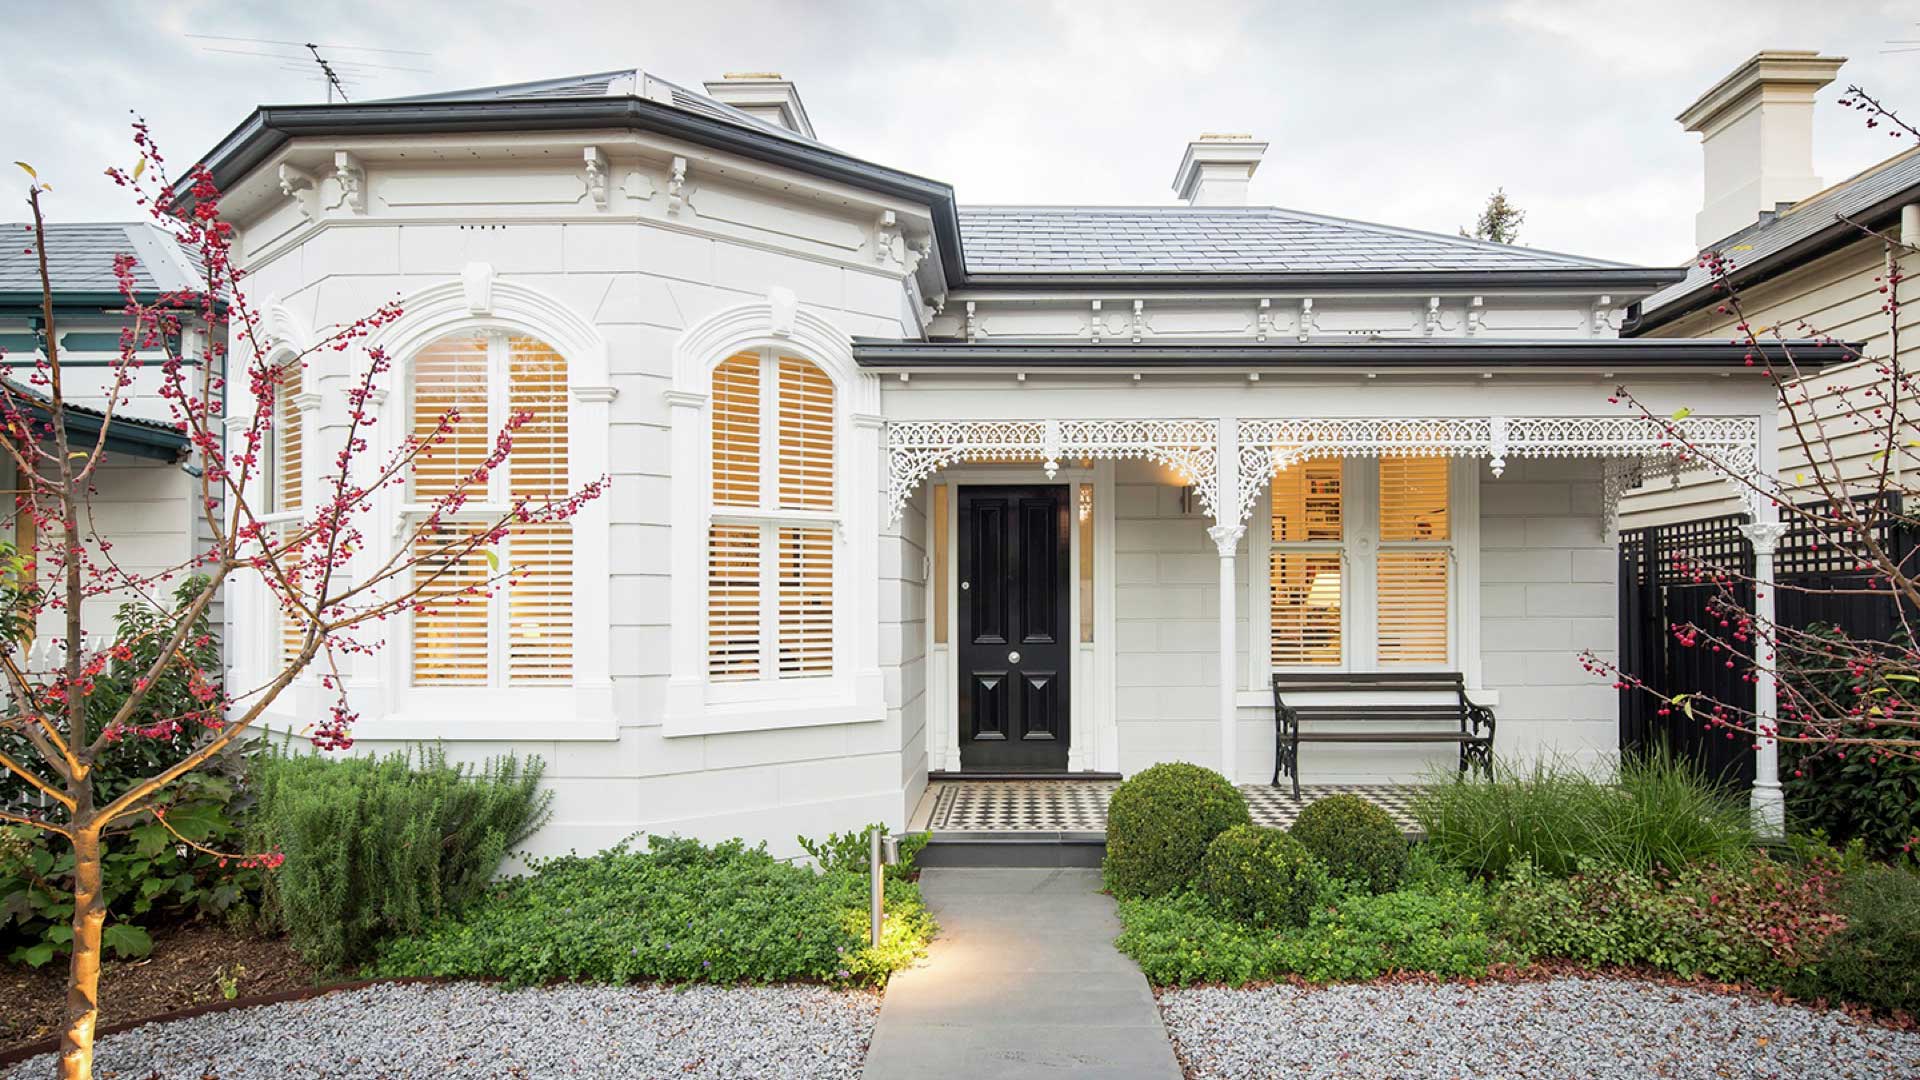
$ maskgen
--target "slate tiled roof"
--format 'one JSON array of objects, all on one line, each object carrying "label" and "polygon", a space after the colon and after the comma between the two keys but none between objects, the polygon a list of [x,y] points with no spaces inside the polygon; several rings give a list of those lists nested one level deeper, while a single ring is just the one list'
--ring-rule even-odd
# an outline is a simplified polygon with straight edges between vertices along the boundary
[{"label": "slate tiled roof", "polygon": [[[1842,215],[1851,217],[1894,196],[1920,186],[1920,147],[1916,147],[1817,193],[1716,243],[1713,248],[1732,260],[1736,269],[1785,252],[1835,224]],[[1687,278],[1643,300],[1641,326],[1661,318],[1664,308],[1670,318],[1711,289],[1711,275],[1694,260],[1687,266]]]},{"label": "slate tiled roof", "polygon": [[1270,207],[960,207],[959,222],[969,274],[1230,272],[1243,273],[1619,269],[1623,264]]},{"label": "slate tiled roof", "polygon": [[564,98],[622,97],[643,94],[642,77],[666,89],[674,107],[731,124],[805,145],[820,146],[824,144],[693,90],[638,69],[626,69],[531,82],[456,90],[389,100],[389,104],[497,100],[534,100]]},{"label": "slate tiled roof", "polygon": [[[191,259],[161,228],[149,223],[48,223],[47,250],[50,275],[55,291],[117,293],[119,286],[113,271],[116,256],[129,253],[136,257],[135,278],[142,292],[175,291],[200,284]],[[40,293],[37,255],[27,253],[33,242],[27,225],[12,223],[0,225],[0,293]]]}]

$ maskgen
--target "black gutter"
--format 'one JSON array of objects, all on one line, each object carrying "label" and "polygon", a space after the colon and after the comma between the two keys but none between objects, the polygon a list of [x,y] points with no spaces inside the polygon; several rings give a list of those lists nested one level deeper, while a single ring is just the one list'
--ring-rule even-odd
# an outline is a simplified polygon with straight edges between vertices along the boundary
[{"label": "black gutter", "polygon": [[[1736,289],[1756,285],[1855,242],[1876,240],[1853,223],[1836,219],[1832,224],[1750,264],[1736,266],[1727,279]],[[1631,336],[1644,334],[1717,302],[1723,294],[1710,279],[1697,288],[1666,304],[1650,315],[1643,313],[1623,326],[1621,334]],[[1915,184],[1850,216],[1871,228],[1879,228],[1898,219],[1901,208],[1915,201],[1920,194],[1920,186]]]},{"label": "black gutter", "polygon": [[636,128],[764,161],[929,206],[949,282],[963,280],[965,273],[952,188],[947,184],[866,162],[823,147],[800,143],[697,115],[642,97],[458,102],[261,106],[203,159],[218,189],[225,190],[293,139],[409,134]]},{"label": "black gutter", "polygon": [[1147,289],[1216,290],[1225,287],[1261,288],[1279,292],[1347,289],[1464,292],[1533,288],[1617,289],[1624,292],[1640,289],[1652,291],[1684,280],[1685,270],[1664,268],[1597,268],[1589,269],[1439,271],[1284,271],[1264,273],[1181,272],[1177,273],[1073,272],[1054,274],[976,273],[964,279],[967,290],[1031,287],[1087,289],[1092,290]]},{"label": "black gutter", "polygon": [[[170,463],[185,459],[189,440],[182,430],[116,416],[108,430],[105,445],[109,452]],[[107,421],[103,413],[69,404],[63,412],[70,445],[91,446],[99,441],[100,431]],[[51,409],[37,401],[30,400],[22,403],[22,410],[33,422],[43,425],[50,423]]]},{"label": "black gutter", "polygon": [[[1233,286],[1281,291],[1397,288],[1454,292],[1501,288],[1657,290],[1684,279],[1684,272],[1663,268],[1620,268],[1423,272],[1132,273],[970,274],[966,268],[952,186],[858,159],[830,149],[748,129],[640,97],[261,106],[202,159],[223,191],[294,139],[383,135],[635,128],[793,168],[806,173],[928,206],[949,290],[1009,288],[1151,288],[1202,292]],[[175,194],[186,202],[185,180]]]},{"label": "black gutter", "polygon": [[[930,369],[1082,369],[1111,367],[1126,371],[1141,369],[1222,368],[1322,370],[1345,366],[1375,370],[1481,371],[1496,368],[1587,365],[1604,369],[1746,369],[1748,348],[1721,340],[1667,339],[1600,339],[1562,342],[1457,340],[1326,341],[1305,343],[1195,344],[922,342],[855,338],[852,351],[860,367],[890,371]],[[1795,363],[1806,370],[1844,363],[1858,357],[1858,346],[1792,340],[1786,344]],[[1760,350],[1770,359],[1785,363],[1782,347],[1769,343]]]}]

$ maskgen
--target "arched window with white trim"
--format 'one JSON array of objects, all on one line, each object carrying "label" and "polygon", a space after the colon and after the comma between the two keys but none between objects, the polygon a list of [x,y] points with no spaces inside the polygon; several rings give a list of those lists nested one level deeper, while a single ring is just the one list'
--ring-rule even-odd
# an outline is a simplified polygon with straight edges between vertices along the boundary
[{"label": "arched window with white trim", "polygon": [[564,499],[569,491],[567,361],[555,348],[533,337],[494,328],[444,335],[418,350],[408,361],[406,414],[414,436],[427,440],[446,416],[452,417],[440,439],[420,452],[410,482],[407,513],[415,521],[486,460],[509,417],[524,414],[504,466],[467,490],[467,500],[416,541],[415,583],[423,588],[424,605],[412,618],[410,668],[413,685],[488,687],[564,684],[573,676],[573,521],[516,525],[498,542],[463,550],[460,544],[523,499],[537,503]]},{"label": "arched window with white trim", "polygon": [[714,366],[711,378],[711,439],[706,548],[707,678],[714,683],[772,682],[831,677],[835,672],[835,551],[839,521],[836,482],[836,391],[831,377],[814,361],[770,347],[737,352]]}]

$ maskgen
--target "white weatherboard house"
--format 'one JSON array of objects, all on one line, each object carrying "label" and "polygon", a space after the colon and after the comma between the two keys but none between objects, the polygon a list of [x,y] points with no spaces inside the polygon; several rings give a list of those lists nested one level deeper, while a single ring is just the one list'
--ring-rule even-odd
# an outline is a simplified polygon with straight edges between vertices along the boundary
[{"label": "white weatherboard house", "polygon": [[[1277,765],[1271,674],[1451,673],[1498,721],[1494,754],[1522,758],[1549,751],[1602,762],[1616,752],[1616,693],[1576,657],[1615,646],[1614,502],[1631,478],[1672,461],[1669,436],[1607,400],[1623,379],[1717,453],[1765,475],[1775,450],[1774,395],[1727,343],[1617,337],[1635,302],[1681,274],[1243,204],[1265,143],[1212,135],[1189,144],[1173,181],[1183,205],[1153,207],[964,207],[949,186],[850,156],[817,139],[793,85],[775,76],[728,77],[696,91],[630,70],[395,101],[260,108],[206,157],[238,228],[253,291],[285,348],[397,296],[406,314],[380,338],[398,364],[378,400],[384,441],[457,401],[470,454],[510,409],[537,413],[497,493],[558,491],[610,473],[612,492],[567,527],[515,538],[503,556],[526,576],[488,603],[392,626],[387,649],[350,662],[362,746],[440,739],[457,755],[541,754],[558,801],[540,848],[593,850],[639,830],[770,841],[884,820],[898,827],[943,774],[1108,775],[1185,759],[1264,785]],[[271,498],[291,516],[342,436],[355,355],[329,353],[293,387]],[[1405,781],[1462,756],[1452,742],[1304,745],[1297,770],[1309,783]],[[246,686],[279,661],[277,615],[259,594],[230,597],[232,667]],[[1391,687],[1296,694],[1290,704],[1451,704],[1453,697]],[[274,721],[296,729],[319,719],[328,701],[309,676]]]}]

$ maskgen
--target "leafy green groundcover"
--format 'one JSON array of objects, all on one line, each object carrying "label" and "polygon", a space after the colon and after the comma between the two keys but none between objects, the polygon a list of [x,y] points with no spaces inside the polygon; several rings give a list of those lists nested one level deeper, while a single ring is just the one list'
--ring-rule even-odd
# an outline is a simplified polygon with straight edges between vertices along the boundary
[{"label": "leafy green groundcover", "polygon": [[1294,975],[1311,981],[1362,980],[1397,971],[1420,971],[1442,976],[1478,976],[1494,958],[1487,903],[1479,888],[1464,884],[1439,886],[1436,891],[1407,890],[1377,895],[1353,891],[1317,907],[1306,926],[1264,930],[1224,917],[1205,900],[1192,894],[1124,902],[1119,906],[1124,929],[1116,944],[1158,985],[1202,983],[1242,984]]},{"label": "leafy green groundcover", "polygon": [[822,872],[783,862],[734,840],[708,848],[692,840],[654,836],[644,854],[623,845],[590,857],[568,856],[534,862],[529,875],[509,880],[459,915],[434,921],[416,936],[384,942],[367,974],[380,977],[425,976],[496,978],[517,986],[565,980],[623,983],[646,980],[723,982],[805,980],[877,984],[922,952],[935,927],[914,883],[889,881],[882,942],[868,945],[868,879],[839,868]]}]

